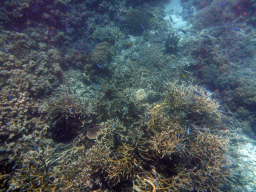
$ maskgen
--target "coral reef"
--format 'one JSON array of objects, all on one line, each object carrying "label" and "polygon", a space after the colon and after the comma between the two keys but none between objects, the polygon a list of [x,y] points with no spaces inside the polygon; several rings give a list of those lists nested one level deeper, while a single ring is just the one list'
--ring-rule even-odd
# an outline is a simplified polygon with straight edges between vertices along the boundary
[{"label": "coral reef", "polygon": [[[91,128],[87,131],[87,137],[94,140],[88,140],[82,132],[78,133],[76,139],[69,144],[59,144],[54,147],[54,139],[41,140],[40,148],[30,144],[34,151],[25,153],[15,162],[20,165],[16,170],[10,185],[12,189],[20,189],[25,190],[38,189],[80,190],[84,188],[88,190],[99,190],[116,191],[132,189],[137,190],[147,190],[154,191],[158,189],[167,190],[198,190],[217,189],[229,174],[225,166],[226,141],[212,133],[217,133],[221,127],[220,113],[217,109],[218,105],[215,101],[211,101],[210,96],[203,95],[203,90],[192,86],[186,87],[172,83],[167,85],[166,97],[164,101],[152,107],[146,126],[139,125],[132,131],[138,130],[136,140],[132,139],[133,135],[127,132],[126,128],[116,121],[114,127],[111,121]],[[71,105],[77,102],[74,97],[66,96],[57,103],[47,104],[53,109],[49,112],[53,118],[62,110],[66,117],[70,112],[68,107],[72,110],[71,114],[78,113],[81,103],[77,106]],[[195,90],[202,95],[195,94]],[[27,187],[27,182],[32,183]],[[193,98],[193,104],[189,98]],[[46,144],[50,146],[44,148]]]},{"label": "coral reef", "polygon": [[88,63],[97,64],[107,65],[107,62],[111,59],[112,53],[110,48],[110,44],[106,42],[102,42],[104,43],[100,43],[95,46],[95,48],[94,52],[91,53],[90,58],[88,58]]},{"label": "coral reef", "polygon": [[[175,10],[165,13],[162,1],[99,1],[56,0],[52,1],[11,0],[1,4],[0,20],[1,26],[0,53],[0,88],[1,109],[0,114],[1,171],[0,183],[3,191],[153,191],[218,191],[227,186],[232,188],[232,172],[229,168],[230,162],[227,158],[228,138],[232,138],[236,131],[229,125],[236,122],[228,116],[243,118],[242,126],[247,134],[253,134],[255,126],[251,112],[255,110],[255,90],[253,86],[254,79],[244,78],[238,80],[239,73],[235,70],[244,68],[245,56],[241,59],[238,53],[242,53],[249,57],[254,57],[254,36],[249,37],[253,30],[238,24],[246,19],[241,11],[245,9],[247,1],[227,1],[229,6],[221,7],[218,1],[192,1],[198,10],[194,28],[187,28],[188,32],[180,35],[176,23],[180,15],[172,16]],[[220,25],[214,29],[198,30],[217,24],[222,24],[229,21],[234,21],[229,25]],[[227,106],[223,107],[214,97],[226,102]],[[199,85],[204,83],[213,93]],[[228,106],[237,113],[230,112]],[[250,115],[252,122],[246,121]],[[248,68],[253,75],[253,68]],[[169,31],[174,32],[168,36]],[[250,46],[245,46],[250,41]]]},{"label": "coral reef", "polygon": [[166,53],[173,54],[174,54],[178,51],[178,47],[179,39],[177,36],[176,37],[173,31],[172,35],[169,35],[165,42],[165,49]]},{"label": "coral reef", "polygon": [[144,12],[137,9],[129,9],[126,14],[126,18],[125,23],[126,23],[126,27],[129,31],[131,34],[136,35],[140,35],[144,32],[143,31],[149,28],[149,21],[150,17],[145,13]]}]

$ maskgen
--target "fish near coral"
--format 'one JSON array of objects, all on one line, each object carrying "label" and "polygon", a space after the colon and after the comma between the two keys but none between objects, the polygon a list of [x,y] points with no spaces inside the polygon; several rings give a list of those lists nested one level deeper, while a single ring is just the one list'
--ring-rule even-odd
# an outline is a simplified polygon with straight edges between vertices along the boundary
[{"label": "fish near coral", "polygon": [[212,49],[207,52],[209,53],[217,52],[217,49]]},{"label": "fish near coral", "polygon": [[142,29],[145,31],[146,31],[146,28],[141,24]]},{"label": "fish near coral", "polygon": [[165,21],[164,20],[162,17],[158,16],[158,17],[161,21]]},{"label": "fish near coral", "polygon": [[179,29],[182,33],[187,34],[187,32],[185,30],[181,29]]},{"label": "fish near coral", "polygon": [[103,69],[103,66],[99,64],[96,64],[98,68]]},{"label": "fish near coral", "polygon": [[179,151],[182,145],[181,143],[176,150],[176,152]]},{"label": "fish near coral", "polygon": [[196,104],[194,100],[192,98],[188,98],[191,100],[192,104]]},{"label": "fish near coral", "polygon": [[33,146],[34,150],[39,153],[39,149],[34,145]]},{"label": "fish near coral", "polygon": [[72,114],[72,112],[71,108],[68,107],[68,110],[69,114]]},{"label": "fish near coral", "polygon": [[169,15],[171,23],[172,21],[173,23],[173,20],[171,16]]},{"label": "fish near coral", "polygon": [[114,120],[113,119],[112,128],[113,130],[115,126]]},{"label": "fish near coral", "polygon": [[201,97],[203,96],[199,93],[200,92],[195,91],[193,91],[193,93]]},{"label": "fish near coral", "polygon": [[127,49],[127,48],[132,46],[132,45],[131,41],[126,47],[125,49]]},{"label": "fish near coral", "polygon": [[123,113],[123,116],[122,117],[124,118],[127,112],[126,108]]}]

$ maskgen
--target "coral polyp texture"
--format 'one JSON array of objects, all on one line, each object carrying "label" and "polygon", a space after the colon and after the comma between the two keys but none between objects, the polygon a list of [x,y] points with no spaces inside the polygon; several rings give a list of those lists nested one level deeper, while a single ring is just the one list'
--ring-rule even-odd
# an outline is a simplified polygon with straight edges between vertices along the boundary
[{"label": "coral polyp texture", "polygon": [[[215,101],[211,101],[209,96],[195,97],[193,91],[201,92],[199,88],[192,86],[186,87],[171,83],[166,85],[166,98],[157,105],[152,105],[148,121],[144,125],[138,122],[132,130],[138,130],[136,140],[129,139],[128,131],[116,119],[116,128],[109,121],[87,129],[87,133],[79,129],[82,118],[76,123],[72,124],[69,136],[73,138],[72,132],[76,132],[76,137],[72,140],[66,138],[66,143],[55,144],[62,141],[53,138],[41,139],[37,144],[26,140],[23,144],[29,146],[33,151],[23,152],[16,160],[17,167],[11,177],[10,184],[10,190],[18,189],[25,190],[38,190],[75,191],[79,190],[96,191],[118,191],[122,190],[151,191],[163,190],[168,191],[176,190],[180,191],[191,190],[197,190],[201,191],[209,189],[215,190],[225,182],[230,173],[225,167],[226,160],[227,142],[216,134],[220,125],[218,105]],[[57,124],[64,119],[63,130],[57,134],[64,134],[70,117],[75,118],[76,114],[82,115],[87,105],[83,108],[80,101],[70,94],[58,99],[54,98],[49,101],[47,108],[52,117],[50,132],[57,130]],[[189,97],[193,97],[196,103],[192,103]],[[49,137],[46,132],[45,137]]]},{"label": "coral polyp texture", "polygon": [[[176,191],[180,192],[227,191],[255,191],[254,146],[256,123],[255,111],[256,99],[255,79],[256,35],[254,28],[256,8],[254,0],[204,0],[175,0],[171,1],[159,0],[122,0],[118,1],[86,0],[5,0],[0,2],[0,143],[0,191],[92,192],[123,192],[127,191],[140,192]],[[245,156],[250,163],[244,164]]]}]

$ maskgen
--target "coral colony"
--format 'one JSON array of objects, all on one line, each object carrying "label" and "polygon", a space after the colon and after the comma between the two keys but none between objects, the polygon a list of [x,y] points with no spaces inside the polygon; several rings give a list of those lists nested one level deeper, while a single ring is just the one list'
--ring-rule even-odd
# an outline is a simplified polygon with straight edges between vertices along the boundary
[{"label": "coral colony", "polygon": [[135,1],[127,0],[114,1],[96,0],[1,0],[0,7],[0,85],[1,89],[0,130],[1,153],[0,160],[0,191],[73,192],[97,192],[158,192],[248,191],[256,191],[255,145],[256,125],[256,63],[256,2],[252,0],[139,0]]}]

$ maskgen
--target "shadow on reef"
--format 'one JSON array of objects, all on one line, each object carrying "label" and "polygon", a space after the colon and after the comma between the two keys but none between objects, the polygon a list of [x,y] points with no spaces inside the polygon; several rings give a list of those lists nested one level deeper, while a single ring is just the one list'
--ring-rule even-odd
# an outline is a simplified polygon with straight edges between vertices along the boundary
[{"label": "shadow on reef", "polygon": [[52,127],[49,131],[51,132],[51,136],[54,142],[59,143],[66,143],[70,142],[78,135],[78,131],[81,131],[82,127],[81,128],[82,123],[80,119],[80,118],[79,114],[73,114],[75,115],[70,114],[66,115],[60,114],[53,120]]},{"label": "shadow on reef", "polygon": [[48,109],[48,114],[50,118],[49,123],[50,128],[48,130],[48,137],[50,137],[54,142],[59,143],[68,143],[78,136],[81,130],[82,132],[83,125],[82,121],[85,120],[85,112],[82,110],[85,108],[79,99],[78,99],[73,95],[66,94],[68,95],[64,95],[59,98],[54,97],[49,100],[48,104],[49,110]]},{"label": "shadow on reef", "polygon": [[179,37],[174,35],[176,34],[174,32],[170,35],[168,35],[168,37],[165,42],[165,48],[166,48],[165,52],[169,54],[173,54],[177,53],[178,49]]}]

